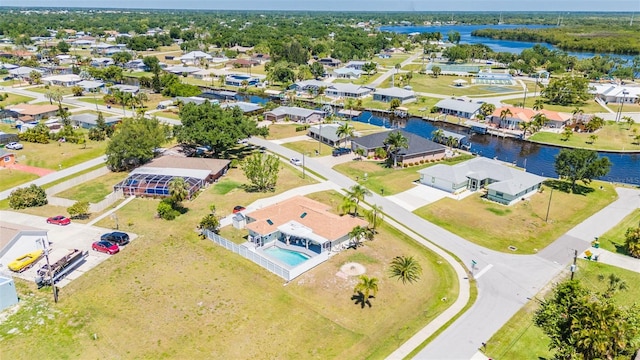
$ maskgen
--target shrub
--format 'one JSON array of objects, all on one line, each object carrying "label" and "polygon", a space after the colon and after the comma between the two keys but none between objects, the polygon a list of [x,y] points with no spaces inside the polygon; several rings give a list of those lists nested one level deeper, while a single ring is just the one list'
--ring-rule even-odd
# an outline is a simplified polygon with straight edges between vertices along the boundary
[{"label": "shrub", "polygon": [[220,223],[218,219],[215,215],[216,214],[209,214],[204,217],[203,217],[198,226],[198,228],[202,230],[204,233],[204,230],[208,230],[218,234]]},{"label": "shrub", "polygon": [[46,194],[43,188],[42,188],[33,184],[28,187],[24,188],[19,188],[11,192],[9,196],[9,206],[13,209],[21,209],[29,207],[34,207],[46,205],[48,203]]},{"label": "shrub", "polygon": [[295,128],[296,133],[297,132],[306,131],[311,126],[307,125],[302,125],[304,126],[299,126]]},{"label": "shrub", "polygon": [[173,202],[171,199],[163,199],[159,204],[157,209],[158,215],[161,218],[167,220],[173,220],[179,215],[178,211],[174,209]]},{"label": "shrub", "polygon": [[423,160],[422,158],[419,162],[420,164],[424,164],[425,162],[424,158]]},{"label": "shrub", "polygon": [[84,218],[88,216],[89,214],[89,203],[86,201],[78,201],[71,206],[67,208],[67,212],[68,212],[71,218]]}]

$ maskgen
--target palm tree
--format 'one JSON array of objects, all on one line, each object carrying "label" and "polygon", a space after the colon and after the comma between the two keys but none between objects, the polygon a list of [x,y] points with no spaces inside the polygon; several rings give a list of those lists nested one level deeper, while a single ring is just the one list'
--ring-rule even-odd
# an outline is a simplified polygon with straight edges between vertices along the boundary
[{"label": "palm tree", "polygon": [[137,104],[140,108],[144,108],[145,104],[145,102],[149,100],[149,99],[146,93],[140,92],[134,96],[131,100],[131,103],[135,109]]},{"label": "palm tree", "polygon": [[346,142],[346,139],[352,137],[354,134],[354,128],[347,122],[343,122],[336,130],[336,136],[340,139],[339,143]]},{"label": "palm tree", "polygon": [[374,277],[369,277],[365,275],[362,275],[359,277],[360,281],[354,288],[354,293],[361,293],[363,296],[365,302],[368,302],[372,292],[374,298],[377,294],[378,290],[378,279]]},{"label": "palm tree", "polygon": [[528,132],[532,132],[533,125],[532,122],[521,122],[519,125],[521,130],[523,131],[523,137],[525,137],[526,139],[527,133]]},{"label": "palm tree", "polygon": [[533,117],[532,126],[532,133],[535,132],[539,131],[549,120],[543,113],[538,113]]},{"label": "palm tree", "polygon": [[435,142],[441,142],[441,141],[444,136],[444,132],[442,129],[438,128],[439,129],[434,130],[431,135],[432,135],[432,140]]},{"label": "palm tree", "polygon": [[503,109],[500,113],[501,125],[504,126],[504,123],[506,119],[508,116],[512,116],[513,114],[510,109]]},{"label": "palm tree", "polygon": [[457,146],[459,142],[459,139],[453,136],[449,136],[448,138],[447,136],[446,142],[447,146],[449,146],[452,150],[452,148]]},{"label": "palm tree", "polygon": [[598,138],[598,135],[594,134],[591,134],[589,137],[590,143],[593,144],[595,143]]},{"label": "palm tree", "polygon": [[633,118],[629,116],[625,116],[621,118],[624,120],[625,120],[628,126],[628,130],[630,130],[632,126],[635,122]]},{"label": "palm tree", "polygon": [[342,200],[341,204],[339,205],[339,209],[343,214],[347,214],[351,212],[351,209],[355,207],[356,205],[355,201],[350,197],[349,196],[345,196]]},{"label": "palm tree", "polygon": [[422,273],[422,269],[419,263],[411,256],[397,256],[392,260],[390,270],[390,276],[395,277],[399,280],[406,284],[407,282],[412,283],[418,280]]},{"label": "palm tree", "polygon": [[177,203],[179,203],[185,199],[189,196],[189,190],[185,181],[183,177],[175,177],[169,182],[168,186],[169,194],[173,200]]},{"label": "palm tree", "polygon": [[544,103],[542,99],[536,99],[534,102],[533,106],[533,110],[538,111],[538,110],[542,110],[544,107]]},{"label": "palm tree", "polygon": [[355,184],[357,185],[352,186],[348,192],[347,190],[347,195],[355,204],[355,209],[354,216],[358,217],[358,207],[360,202],[364,200],[365,196],[371,196],[371,191],[365,187],[361,185]]},{"label": "palm tree", "polygon": [[358,147],[354,150],[354,152],[357,156],[358,154],[358,159],[361,160],[365,153],[365,152],[364,148]]},{"label": "palm tree", "polygon": [[402,148],[407,149],[409,145],[408,144],[408,140],[401,132],[397,131],[391,131],[383,143],[387,148],[387,152],[392,155],[393,159],[393,167],[395,168],[397,165],[397,155]]},{"label": "palm tree", "polygon": [[384,217],[382,213],[382,207],[379,206],[375,204],[372,204],[370,210],[365,212],[365,216],[368,222],[369,222],[369,226],[375,233],[375,229],[383,222]]},{"label": "palm tree", "polygon": [[368,230],[364,227],[358,225],[351,230],[348,235],[351,240],[352,246],[355,248],[359,247],[362,239],[365,235],[367,231]]},{"label": "palm tree", "polygon": [[585,112],[579,107],[577,107],[573,109],[572,112],[573,119],[576,120],[577,116],[582,114]]}]

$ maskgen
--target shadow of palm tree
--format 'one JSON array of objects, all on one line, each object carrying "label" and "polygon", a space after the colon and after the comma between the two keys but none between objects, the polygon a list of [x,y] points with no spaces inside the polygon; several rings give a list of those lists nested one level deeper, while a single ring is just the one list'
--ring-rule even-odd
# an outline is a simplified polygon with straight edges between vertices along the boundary
[{"label": "shadow of palm tree", "polygon": [[[372,306],[371,302],[367,299],[364,298],[364,294],[358,290],[357,294],[352,295],[351,300],[353,300],[354,301],[356,305],[360,305],[361,308],[364,308],[366,304],[370,309]],[[374,297],[370,295],[369,298],[370,298]]]}]

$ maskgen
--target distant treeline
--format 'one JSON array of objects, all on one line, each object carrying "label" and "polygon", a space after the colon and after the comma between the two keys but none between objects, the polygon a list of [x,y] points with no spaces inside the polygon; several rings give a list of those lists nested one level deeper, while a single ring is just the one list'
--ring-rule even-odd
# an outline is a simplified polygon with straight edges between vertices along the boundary
[{"label": "distant treeline", "polygon": [[539,29],[527,29],[523,28],[503,30],[491,29],[484,29],[473,31],[471,35],[495,39],[550,43],[565,51],[576,51],[602,53],[629,54],[633,55],[640,54],[640,29],[637,25],[622,27],[603,23],[599,25],[575,27],[559,27]]}]

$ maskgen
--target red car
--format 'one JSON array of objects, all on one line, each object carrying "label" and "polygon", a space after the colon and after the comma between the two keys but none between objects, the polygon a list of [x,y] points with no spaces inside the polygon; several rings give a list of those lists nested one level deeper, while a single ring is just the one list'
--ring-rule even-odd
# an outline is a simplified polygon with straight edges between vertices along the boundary
[{"label": "red car", "polygon": [[119,252],[119,247],[117,244],[106,241],[97,241],[92,244],[92,250],[105,253],[112,255]]},{"label": "red car", "polygon": [[238,205],[233,208],[233,213],[235,214],[244,210],[245,210],[245,207]]},{"label": "red car", "polygon": [[57,216],[51,217],[47,219],[47,223],[49,224],[62,225],[69,225],[71,221],[70,220],[69,218],[59,215]]}]

